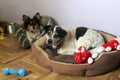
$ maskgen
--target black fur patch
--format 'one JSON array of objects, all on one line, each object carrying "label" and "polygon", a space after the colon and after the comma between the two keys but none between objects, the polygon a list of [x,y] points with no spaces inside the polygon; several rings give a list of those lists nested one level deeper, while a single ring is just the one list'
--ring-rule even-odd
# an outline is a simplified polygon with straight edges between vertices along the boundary
[{"label": "black fur patch", "polygon": [[52,25],[48,25],[44,26],[44,28],[46,34],[48,31],[53,31],[54,26]]},{"label": "black fur patch", "polygon": [[77,41],[79,37],[84,35],[86,32],[88,28],[84,27],[79,27],[77,28],[76,29],[76,39]]},{"label": "black fur patch", "polygon": [[58,34],[60,38],[64,38],[67,34],[67,32],[63,29],[61,27],[57,27],[56,30],[56,31]]}]

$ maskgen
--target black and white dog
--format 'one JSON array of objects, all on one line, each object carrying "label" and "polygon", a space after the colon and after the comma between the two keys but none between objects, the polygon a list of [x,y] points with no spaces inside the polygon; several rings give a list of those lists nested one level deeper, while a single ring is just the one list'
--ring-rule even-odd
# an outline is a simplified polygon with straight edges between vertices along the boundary
[{"label": "black and white dog", "polygon": [[67,30],[60,28],[62,27],[55,26],[55,27],[50,29],[46,35],[47,38],[46,43],[47,45],[52,47],[55,51],[56,49],[58,53],[64,55],[73,55],[75,50],[76,49],[80,47],[81,46],[83,46],[88,50],[101,46],[104,42],[104,40],[102,36],[96,31],[95,30],[84,27],[79,27],[75,29],[71,29]]}]

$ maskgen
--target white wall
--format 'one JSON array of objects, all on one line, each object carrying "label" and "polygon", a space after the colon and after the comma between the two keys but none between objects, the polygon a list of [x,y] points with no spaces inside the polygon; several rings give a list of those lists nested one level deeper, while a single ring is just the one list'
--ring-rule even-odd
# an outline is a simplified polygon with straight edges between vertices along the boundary
[{"label": "white wall", "polygon": [[58,22],[60,26],[65,27],[69,27],[86,26],[91,28],[103,30],[116,35],[120,35],[119,30],[120,32],[120,0],[0,0],[0,20],[9,21],[20,23],[22,22],[22,15],[25,14],[31,16],[35,14],[36,12],[40,12],[41,15],[48,15],[52,17]]}]

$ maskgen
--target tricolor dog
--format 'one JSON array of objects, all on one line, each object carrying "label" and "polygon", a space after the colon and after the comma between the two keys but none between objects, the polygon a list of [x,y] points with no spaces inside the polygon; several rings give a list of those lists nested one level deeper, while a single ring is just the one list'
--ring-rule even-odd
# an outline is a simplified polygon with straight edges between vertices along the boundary
[{"label": "tricolor dog", "polygon": [[72,29],[66,30],[60,27],[56,26],[52,28],[51,28],[46,35],[47,38],[46,43],[47,45],[51,47],[55,50],[57,50],[57,53],[64,55],[73,55],[75,50],[76,49],[80,47],[81,46],[83,46],[88,50],[101,46],[104,42],[104,40],[102,36],[96,31],[95,30],[84,27],[77,27],[76,29]]},{"label": "tricolor dog", "polygon": [[19,26],[20,25],[16,25],[15,27],[15,31],[18,43],[19,43],[22,48],[30,48],[32,43],[39,39],[41,37],[46,34],[49,29],[49,27],[52,27],[48,25],[53,25],[53,23],[52,19],[48,16],[41,16],[38,11],[33,17],[30,17],[26,15],[23,15],[23,24]]},{"label": "tricolor dog", "polygon": [[47,25],[42,25],[41,21],[41,17],[39,13],[36,13],[33,17],[33,18],[28,17],[30,16],[23,15],[24,27],[26,31],[27,37],[27,38],[30,42],[31,43],[38,39],[46,33],[47,33],[47,32],[49,29],[50,22],[49,24],[49,21]]}]

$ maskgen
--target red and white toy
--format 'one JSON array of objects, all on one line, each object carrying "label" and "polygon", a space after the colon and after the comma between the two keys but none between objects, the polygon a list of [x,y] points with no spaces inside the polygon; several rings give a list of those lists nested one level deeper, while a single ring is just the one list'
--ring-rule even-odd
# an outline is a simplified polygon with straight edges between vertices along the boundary
[{"label": "red and white toy", "polygon": [[74,58],[75,62],[80,63],[85,63],[92,64],[94,60],[93,61],[92,54],[87,50],[86,49],[84,46],[82,46],[80,47],[76,50],[75,50],[74,54]]},{"label": "red and white toy", "polygon": [[108,42],[102,45],[102,48],[103,46],[105,51],[120,50],[120,42],[119,44],[120,40],[119,42],[118,38],[111,40]]},{"label": "red and white toy", "polygon": [[93,63],[95,58],[97,58],[100,53],[104,51],[109,51],[116,50],[120,50],[120,37],[118,37],[114,39],[109,41],[101,46],[94,49],[92,50],[94,51],[90,50],[92,51],[85,50],[87,49],[83,46],[79,47],[76,51],[75,49],[74,55],[74,58],[75,62],[80,63],[87,63],[92,64]]},{"label": "red and white toy", "polygon": [[109,41],[101,46],[102,47],[97,50],[100,51],[98,50],[104,51],[109,51],[116,50],[120,50],[120,38],[118,37],[114,39]]},{"label": "red and white toy", "polygon": [[109,41],[101,46],[102,47],[98,47],[96,51],[92,56],[92,58],[97,58],[97,57],[101,52],[106,51],[106,52],[114,50],[120,50],[120,38],[118,37],[114,39]]}]

